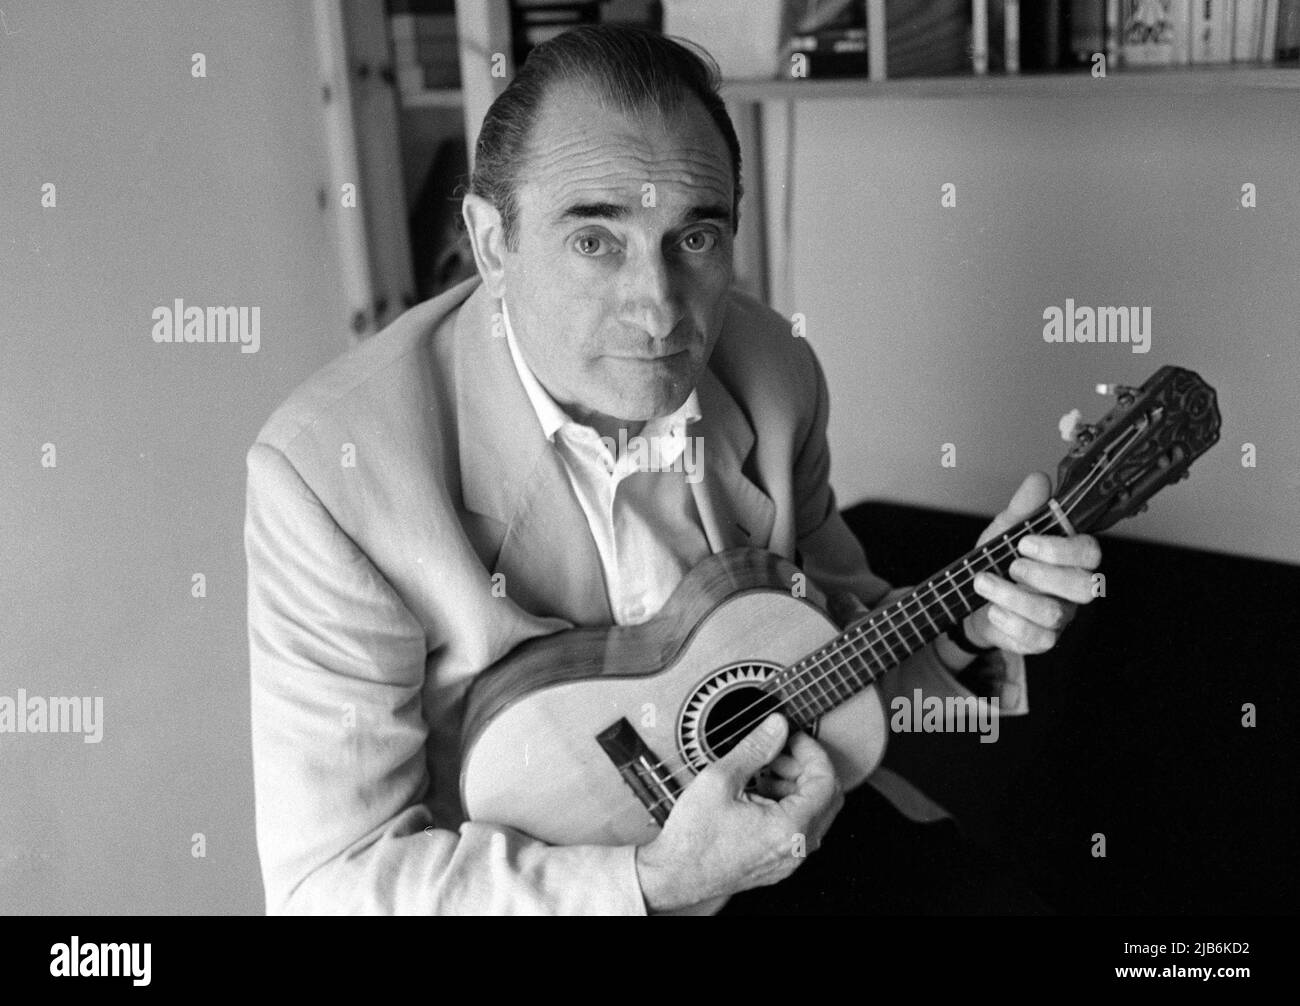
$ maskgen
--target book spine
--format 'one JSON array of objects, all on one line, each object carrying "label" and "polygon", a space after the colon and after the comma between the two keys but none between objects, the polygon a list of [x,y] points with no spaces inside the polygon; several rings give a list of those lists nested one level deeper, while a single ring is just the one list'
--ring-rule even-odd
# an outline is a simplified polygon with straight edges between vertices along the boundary
[{"label": "book spine", "polygon": [[1120,0],[1106,0],[1104,27],[1104,37],[1106,49],[1106,60],[1107,66],[1118,66],[1121,55],[1121,39]]},{"label": "book spine", "polygon": [[870,81],[882,81],[886,79],[887,72],[886,53],[886,19],[885,0],[867,0],[866,16],[868,37],[868,76]]},{"label": "book spine", "polygon": [[1215,63],[1230,62],[1232,54],[1232,12],[1227,0],[1194,0],[1195,12],[1193,23],[1195,35],[1192,53],[1192,61],[1198,63]]},{"label": "book spine", "polygon": [[1004,43],[1005,49],[1004,56],[1006,74],[1018,74],[1020,70],[1020,7],[1019,0],[1005,0],[1004,15]]},{"label": "book spine", "polygon": [[1254,62],[1258,57],[1263,11],[1263,0],[1237,0],[1234,13],[1232,58],[1234,62]]},{"label": "book spine", "polygon": [[986,75],[988,71],[989,52],[988,47],[988,0],[972,0],[972,54],[973,70],[976,75]]},{"label": "book spine", "polygon": [[1258,53],[1260,60],[1267,64],[1272,64],[1276,58],[1277,44],[1278,8],[1279,0],[1264,0],[1264,12],[1262,21],[1260,43]]},{"label": "book spine", "polygon": [[1171,25],[1173,50],[1171,61],[1172,65],[1188,65],[1192,60],[1193,30],[1192,26],[1193,8],[1196,0],[1173,0],[1170,6],[1169,17]]},{"label": "book spine", "polygon": [[1122,14],[1124,62],[1126,66],[1174,65],[1188,62],[1190,54],[1190,0],[1157,0],[1156,4],[1144,0],[1123,0]]}]

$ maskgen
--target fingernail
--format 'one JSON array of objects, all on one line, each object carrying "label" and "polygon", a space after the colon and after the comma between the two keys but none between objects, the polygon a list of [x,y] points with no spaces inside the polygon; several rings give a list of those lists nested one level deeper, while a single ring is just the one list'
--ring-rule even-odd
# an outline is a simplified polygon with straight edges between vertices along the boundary
[{"label": "fingernail", "polygon": [[1023,559],[1017,559],[1012,562],[1008,568],[1009,574],[1014,577],[1020,577],[1024,575],[1029,565]]},{"label": "fingernail", "polygon": [[1030,537],[1023,537],[1019,544],[1019,549],[1022,554],[1032,557],[1037,556],[1040,552],[1041,547],[1036,538]]},{"label": "fingernail", "polygon": [[777,713],[772,713],[764,721],[762,726],[765,733],[771,736],[779,735],[782,724],[782,719],[781,715]]}]

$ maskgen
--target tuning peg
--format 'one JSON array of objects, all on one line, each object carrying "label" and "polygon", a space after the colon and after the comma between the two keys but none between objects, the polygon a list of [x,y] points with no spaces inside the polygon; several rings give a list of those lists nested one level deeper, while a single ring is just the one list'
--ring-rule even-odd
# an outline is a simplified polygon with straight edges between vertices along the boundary
[{"label": "tuning peg", "polygon": [[1074,430],[1074,438],[1079,445],[1085,446],[1093,441],[1097,434],[1097,428],[1094,424],[1079,423]]},{"label": "tuning peg", "polygon": [[1132,405],[1136,398],[1137,390],[1130,386],[1116,385],[1114,389],[1118,404],[1125,406]]}]

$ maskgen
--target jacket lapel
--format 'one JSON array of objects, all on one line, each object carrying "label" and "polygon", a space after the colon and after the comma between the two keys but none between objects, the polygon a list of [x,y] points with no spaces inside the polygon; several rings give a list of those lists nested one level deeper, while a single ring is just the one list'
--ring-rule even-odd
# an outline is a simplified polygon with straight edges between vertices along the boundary
[{"label": "jacket lapel", "polygon": [[585,518],[554,446],[545,438],[513,364],[499,319],[493,318],[499,307],[480,285],[457,314],[454,355],[462,495],[465,509],[486,519],[485,534],[496,556],[492,571],[504,574],[505,594],[532,614],[563,618],[579,626],[612,623],[600,559]]},{"label": "jacket lapel", "polygon": [[692,484],[696,505],[711,549],[714,553],[737,547],[767,548],[770,541],[775,517],[775,504],[742,471],[754,445],[755,434],[751,424],[730,393],[709,368],[700,381],[697,389],[702,417],[692,430],[692,435],[701,437],[703,479]]}]

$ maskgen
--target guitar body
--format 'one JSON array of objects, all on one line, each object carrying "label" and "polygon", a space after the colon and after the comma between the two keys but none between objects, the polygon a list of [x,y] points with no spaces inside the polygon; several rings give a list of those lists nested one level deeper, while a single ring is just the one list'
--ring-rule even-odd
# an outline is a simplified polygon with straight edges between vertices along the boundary
[{"label": "guitar body", "polygon": [[[741,548],[711,556],[690,572],[656,618],[640,626],[573,630],[527,642],[476,680],[468,700],[463,741],[461,787],[462,804],[471,819],[512,827],[552,844],[638,845],[653,840],[660,827],[610,753],[609,730],[622,722],[621,740],[637,743],[651,764],[683,787],[700,768],[721,756],[748,726],[762,718],[754,704],[765,697],[756,685],[834,638],[840,630],[816,605],[792,595],[797,567],[769,553]],[[871,686],[819,719],[815,735],[828,751],[844,788],[856,786],[880,764],[887,738],[887,725],[878,690]]]}]

